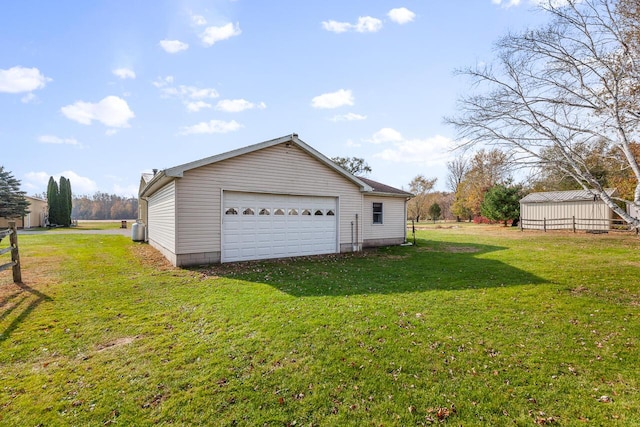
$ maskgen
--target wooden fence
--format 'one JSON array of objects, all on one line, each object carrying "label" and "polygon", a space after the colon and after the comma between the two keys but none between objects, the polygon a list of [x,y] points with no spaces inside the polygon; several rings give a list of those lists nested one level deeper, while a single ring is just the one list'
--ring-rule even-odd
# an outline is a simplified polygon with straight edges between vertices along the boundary
[{"label": "wooden fence", "polygon": [[8,235],[10,239],[10,247],[0,248],[0,256],[5,254],[11,252],[11,262],[0,264],[0,272],[11,267],[13,272],[13,279],[14,283],[22,283],[18,243],[16,223],[11,221],[8,229],[0,229],[0,243]]},{"label": "wooden fence", "polygon": [[520,230],[529,229],[546,231],[551,230],[571,230],[575,233],[579,230],[587,232],[594,232],[625,231],[633,231],[638,233],[638,229],[629,225],[621,219],[593,219],[577,218],[574,216],[570,218],[562,218],[524,219],[520,219]]}]

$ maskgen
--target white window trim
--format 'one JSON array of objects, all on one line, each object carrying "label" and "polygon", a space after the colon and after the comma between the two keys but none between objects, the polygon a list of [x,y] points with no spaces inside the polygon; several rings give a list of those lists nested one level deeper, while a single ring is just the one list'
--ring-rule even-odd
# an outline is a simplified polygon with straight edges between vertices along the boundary
[{"label": "white window trim", "polygon": [[[375,225],[384,225],[384,203],[382,202],[372,202],[372,224]],[[380,222],[376,222],[375,219],[376,211],[375,213],[374,206],[376,204],[380,204],[381,211],[380,212]]]}]

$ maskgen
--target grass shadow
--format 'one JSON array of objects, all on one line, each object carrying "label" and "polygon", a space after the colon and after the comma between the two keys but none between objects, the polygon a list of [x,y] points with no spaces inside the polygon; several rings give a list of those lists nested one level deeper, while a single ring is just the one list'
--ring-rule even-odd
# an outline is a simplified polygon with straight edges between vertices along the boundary
[{"label": "grass shadow", "polygon": [[[21,323],[25,321],[32,312],[43,302],[48,301],[52,301],[51,297],[23,283],[14,284],[18,289],[12,292],[7,296],[2,299],[0,306],[1,311],[0,314],[0,321],[4,321],[7,318],[14,312],[21,310],[4,329],[0,334],[0,343],[9,338],[12,333]],[[20,296],[22,297],[19,300],[13,301]]]},{"label": "grass shadow", "polygon": [[418,246],[377,248],[354,254],[336,254],[323,256],[292,258],[254,262],[229,263],[196,269],[208,277],[223,277],[252,282],[265,283],[294,296],[338,296],[364,294],[386,294],[420,292],[432,290],[458,290],[539,284],[547,281],[531,273],[512,266],[500,260],[482,257],[486,254],[507,249],[503,247],[477,244],[463,244],[418,240]]}]

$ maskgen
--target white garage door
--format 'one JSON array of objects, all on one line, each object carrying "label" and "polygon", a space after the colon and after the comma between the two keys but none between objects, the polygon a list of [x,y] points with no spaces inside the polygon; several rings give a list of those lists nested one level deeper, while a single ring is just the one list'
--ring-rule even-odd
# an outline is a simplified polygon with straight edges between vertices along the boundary
[{"label": "white garage door", "polygon": [[228,192],[223,193],[222,262],[334,253],[337,252],[337,214],[336,197],[317,197]]}]

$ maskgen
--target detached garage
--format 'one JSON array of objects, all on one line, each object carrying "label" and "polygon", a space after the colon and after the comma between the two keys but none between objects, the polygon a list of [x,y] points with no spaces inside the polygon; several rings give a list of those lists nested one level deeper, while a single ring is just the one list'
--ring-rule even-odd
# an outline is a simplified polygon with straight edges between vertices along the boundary
[{"label": "detached garage", "polygon": [[293,134],[211,157],[142,176],[139,195],[141,220],[146,224],[148,242],[162,253],[176,266],[358,251],[363,247],[402,244],[406,238],[406,202],[412,194],[370,180],[353,176]]},{"label": "detached garage", "polygon": [[[605,231],[611,228],[613,217],[613,211],[594,193],[584,190],[541,192],[531,193],[520,200],[520,223],[522,229],[537,229],[542,230],[563,229]],[[605,189],[608,196],[613,198],[617,195],[615,189]]]}]

